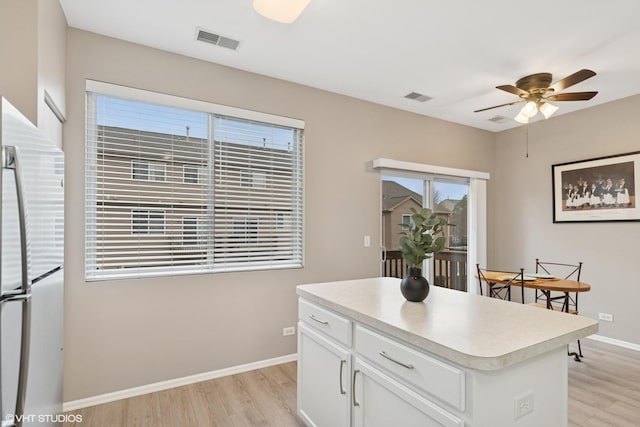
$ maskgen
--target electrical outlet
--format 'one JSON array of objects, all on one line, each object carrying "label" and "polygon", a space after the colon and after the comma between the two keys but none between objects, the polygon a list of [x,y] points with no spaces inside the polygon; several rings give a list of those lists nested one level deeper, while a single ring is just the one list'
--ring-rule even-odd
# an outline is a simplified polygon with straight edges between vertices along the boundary
[{"label": "electrical outlet", "polygon": [[613,322],[613,316],[612,314],[604,313],[599,313],[599,320],[607,321],[609,322]]},{"label": "electrical outlet", "polygon": [[287,327],[283,328],[283,336],[290,336],[295,334],[295,326],[290,326],[292,327]]},{"label": "electrical outlet", "polygon": [[526,393],[518,396],[514,399],[515,407],[514,419],[517,419],[529,413],[533,412],[534,396],[532,390]]},{"label": "electrical outlet", "polygon": [[364,238],[364,247],[370,247],[371,241],[370,237],[369,235],[365,235]]}]

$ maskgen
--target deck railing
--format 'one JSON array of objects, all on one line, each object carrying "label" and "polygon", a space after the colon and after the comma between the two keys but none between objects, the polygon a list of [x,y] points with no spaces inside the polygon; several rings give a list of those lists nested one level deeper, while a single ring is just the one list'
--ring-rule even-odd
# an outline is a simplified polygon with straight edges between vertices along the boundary
[{"label": "deck railing", "polygon": [[[463,291],[467,291],[467,251],[453,248],[450,248],[442,252],[436,253],[434,257],[434,285],[450,288]],[[386,251],[386,259],[383,263],[383,276],[401,278],[406,275],[407,268],[407,264],[402,258],[401,251]]]}]

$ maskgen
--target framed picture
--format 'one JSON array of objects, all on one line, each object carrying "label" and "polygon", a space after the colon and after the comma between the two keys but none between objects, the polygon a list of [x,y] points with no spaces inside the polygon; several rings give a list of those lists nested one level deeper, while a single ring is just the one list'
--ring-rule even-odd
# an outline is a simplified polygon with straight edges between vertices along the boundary
[{"label": "framed picture", "polygon": [[640,212],[635,195],[636,188],[640,188],[640,152],[623,154],[552,165],[553,199],[553,222],[633,221],[640,221]]}]

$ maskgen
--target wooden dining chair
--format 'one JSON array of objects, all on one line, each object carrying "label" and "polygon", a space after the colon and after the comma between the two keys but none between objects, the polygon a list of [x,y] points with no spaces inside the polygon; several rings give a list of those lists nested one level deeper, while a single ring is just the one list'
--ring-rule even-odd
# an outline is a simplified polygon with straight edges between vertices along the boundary
[{"label": "wooden dining chair", "polygon": [[493,281],[487,277],[486,272],[491,270],[481,268],[478,263],[476,264],[480,295],[483,295],[483,289],[482,282],[486,283],[487,291],[487,296],[501,299],[511,301],[511,286],[520,286],[521,294],[521,302],[524,303],[524,270],[522,267],[519,273],[509,273],[505,272],[505,276],[509,276],[509,280]]},{"label": "wooden dining chair", "polygon": [[[545,294],[544,291],[536,290],[535,295],[535,306],[548,309],[567,312],[573,314],[578,314],[578,292],[568,295],[553,295],[549,292]],[[536,275],[544,274],[562,279],[580,281],[582,262],[575,264],[542,261],[536,257]],[[580,340],[577,341],[578,349],[578,353],[568,353],[575,356],[575,360],[578,361],[583,357]]]}]

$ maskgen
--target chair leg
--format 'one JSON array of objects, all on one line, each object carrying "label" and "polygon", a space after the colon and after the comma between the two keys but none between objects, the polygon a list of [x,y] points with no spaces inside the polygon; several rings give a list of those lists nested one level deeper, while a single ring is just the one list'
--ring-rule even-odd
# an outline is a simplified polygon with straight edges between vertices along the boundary
[{"label": "chair leg", "polygon": [[580,340],[577,340],[578,348],[578,353],[581,358],[584,357],[581,350],[581,345]]},{"label": "chair leg", "polygon": [[575,352],[571,352],[569,346],[569,344],[567,344],[567,355],[569,356],[573,356],[575,361],[578,362],[582,362],[581,357],[582,355]]}]

